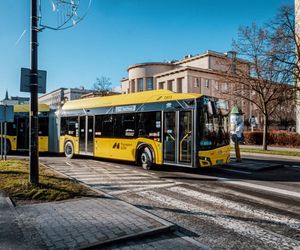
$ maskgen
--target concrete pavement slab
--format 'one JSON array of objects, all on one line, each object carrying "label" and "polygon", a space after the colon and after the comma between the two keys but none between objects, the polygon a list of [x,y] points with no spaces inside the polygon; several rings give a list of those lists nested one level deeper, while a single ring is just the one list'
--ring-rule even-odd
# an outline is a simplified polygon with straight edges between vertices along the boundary
[{"label": "concrete pavement slab", "polygon": [[48,248],[53,248],[57,249],[62,248],[66,249],[73,248],[83,248],[107,244],[113,241],[121,241],[155,233],[162,233],[169,232],[172,228],[172,224],[158,220],[153,216],[149,216],[147,213],[124,202],[110,197],[102,197],[96,198],[83,198],[74,200],[22,206],[15,208],[20,217],[25,227],[30,227],[34,225],[39,236]]},{"label": "concrete pavement slab", "polygon": [[230,163],[227,166],[230,168],[242,170],[256,171],[260,171],[271,170],[280,168],[284,167],[284,165],[280,163],[276,163],[260,162],[253,160],[243,160],[243,158],[240,162],[236,162],[235,159],[232,159]]}]

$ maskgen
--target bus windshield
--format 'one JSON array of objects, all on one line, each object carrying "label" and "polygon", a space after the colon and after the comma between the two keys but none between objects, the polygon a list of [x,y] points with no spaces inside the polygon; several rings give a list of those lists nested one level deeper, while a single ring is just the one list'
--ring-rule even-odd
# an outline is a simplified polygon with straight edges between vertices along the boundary
[{"label": "bus windshield", "polygon": [[223,114],[219,108],[211,102],[210,103],[214,105],[203,105],[201,109],[199,109],[200,113],[200,119],[199,123],[200,127],[199,129],[199,133],[200,139],[199,137],[200,146],[199,144],[201,150],[207,150],[216,148],[224,146],[229,144],[229,139],[230,139],[228,131],[228,116]]}]

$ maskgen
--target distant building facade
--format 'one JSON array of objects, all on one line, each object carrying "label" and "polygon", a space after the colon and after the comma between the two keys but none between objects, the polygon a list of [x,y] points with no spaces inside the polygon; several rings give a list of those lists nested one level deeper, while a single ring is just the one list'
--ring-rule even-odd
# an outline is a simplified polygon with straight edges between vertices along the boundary
[{"label": "distant building facade", "polygon": [[[232,51],[225,53],[221,53],[213,51],[208,51],[204,53],[196,55],[186,55],[183,59],[167,62],[149,62],[137,64],[128,67],[128,76],[121,79],[121,90],[122,94],[161,89],[166,89],[180,93],[200,93],[206,95],[228,100],[230,108],[236,105],[240,107],[244,114],[246,126],[250,127],[248,120],[254,116],[257,122],[257,128],[262,126],[263,118],[261,111],[252,103],[241,98],[233,98],[230,93],[232,87],[226,81],[226,74],[230,72],[234,73],[238,70],[250,75],[250,62],[237,57],[236,52]],[[251,92],[252,98],[256,98]],[[281,109],[285,107],[278,107]]]},{"label": "distant building facade", "polygon": [[[237,69],[250,73],[250,63],[242,59],[236,58],[236,53],[232,51],[225,53],[221,53],[213,51],[209,51],[194,56],[190,55],[186,55],[182,60],[171,61],[166,63],[160,62],[153,62],[136,64],[128,67],[128,77],[121,79],[121,90],[123,94],[158,89],[166,89],[180,93],[201,93],[205,95],[219,97],[227,100],[227,96],[220,94],[228,91],[230,87],[224,80],[225,72],[228,72],[228,65],[230,65],[232,71]],[[229,105],[232,106],[238,104],[247,118],[253,116],[251,115],[259,116],[256,108],[248,102],[241,100],[229,100]]]},{"label": "distant building facade", "polygon": [[9,105],[24,104],[28,104],[30,100],[30,98],[26,97],[11,96],[10,99],[8,93],[6,90],[5,98],[1,101],[0,100],[0,104],[5,105]]},{"label": "distant building facade", "polygon": [[73,100],[80,99],[82,95],[84,95],[93,92],[92,90],[88,90],[83,88],[60,88],[40,96],[39,97],[39,103],[43,103],[49,105],[51,109],[55,109],[57,108],[65,102],[68,101]]}]

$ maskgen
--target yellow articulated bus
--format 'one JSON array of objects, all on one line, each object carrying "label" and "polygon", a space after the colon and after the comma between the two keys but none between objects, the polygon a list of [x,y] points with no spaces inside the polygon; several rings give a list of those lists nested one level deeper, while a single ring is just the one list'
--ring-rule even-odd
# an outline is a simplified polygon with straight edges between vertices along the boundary
[{"label": "yellow articulated bus", "polygon": [[[6,149],[6,152],[15,151],[29,151],[29,105],[22,104],[20,105],[14,105],[14,123],[7,123]],[[49,114],[50,110],[47,104],[39,104],[39,152],[49,152],[48,142],[49,143],[48,139],[49,129]]]},{"label": "yellow articulated bus", "polygon": [[199,94],[187,93],[176,93],[165,90],[156,90],[116,96],[100,97],[70,101],[64,104],[57,114],[60,118],[60,131],[59,146],[60,152],[65,154],[69,159],[76,154],[93,156],[103,158],[132,161],[142,165],[144,169],[150,169],[154,164],[159,165],[165,164],[189,167],[204,167],[220,165],[228,163],[230,158],[230,144],[227,121],[228,110],[225,102]]}]

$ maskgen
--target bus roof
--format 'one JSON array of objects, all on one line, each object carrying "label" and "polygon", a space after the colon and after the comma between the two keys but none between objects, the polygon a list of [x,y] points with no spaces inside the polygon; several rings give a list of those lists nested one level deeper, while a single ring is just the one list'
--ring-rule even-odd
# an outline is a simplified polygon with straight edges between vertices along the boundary
[{"label": "bus roof", "polygon": [[[30,105],[28,104],[18,104],[14,105],[14,112],[16,113],[20,113],[24,112],[25,113],[30,111]],[[48,105],[46,104],[38,104],[38,111],[41,112],[49,112],[50,110]]]},{"label": "bus roof", "polygon": [[118,95],[99,97],[90,98],[86,99],[75,100],[66,102],[62,108],[64,110],[73,110],[93,108],[101,107],[118,106],[136,104],[163,102],[178,100],[193,99],[198,98],[202,96],[202,94],[192,93],[175,93],[171,91],[167,90],[155,90],[151,91],[147,91],[129,94]]}]

